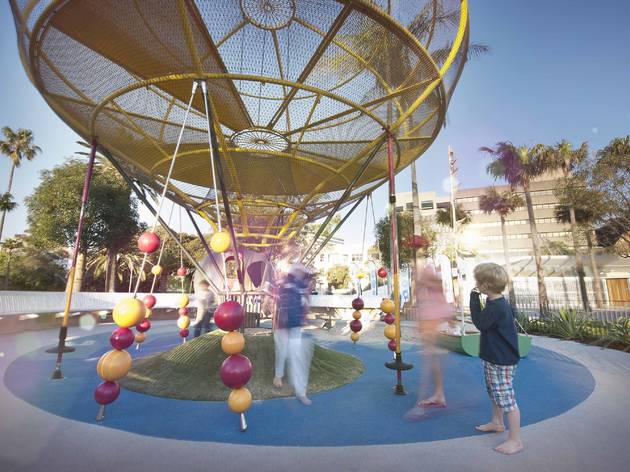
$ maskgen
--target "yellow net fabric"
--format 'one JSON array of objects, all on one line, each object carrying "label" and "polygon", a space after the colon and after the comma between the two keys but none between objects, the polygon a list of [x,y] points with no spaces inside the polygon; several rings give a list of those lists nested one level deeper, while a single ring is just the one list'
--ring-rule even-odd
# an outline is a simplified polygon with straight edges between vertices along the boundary
[{"label": "yellow net fabric", "polygon": [[[96,136],[100,145],[137,181],[160,192],[168,170],[194,79],[206,79],[217,122],[216,127],[227,186],[240,242],[250,246],[271,246],[295,235],[304,224],[331,212],[345,190],[354,182],[344,206],[370,192],[387,178],[385,136],[391,131],[397,142],[396,172],[401,170],[424,152],[438,134],[451,95],[465,61],[468,42],[467,0],[124,0],[11,0],[22,58],[30,78],[53,109],[86,140]],[[214,222],[214,194],[203,103],[200,94],[195,99],[177,159],[168,196]],[[357,173],[371,156],[370,162],[356,181]]]}]

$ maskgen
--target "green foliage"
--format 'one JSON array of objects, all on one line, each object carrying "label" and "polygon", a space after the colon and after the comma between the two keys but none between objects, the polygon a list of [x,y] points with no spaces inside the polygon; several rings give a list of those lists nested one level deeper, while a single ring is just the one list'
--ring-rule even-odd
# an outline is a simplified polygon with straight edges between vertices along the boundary
[{"label": "green foliage", "polygon": [[2,273],[4,287],[4,278],[9,270],[6,289],[13,290],[57,291],[65,289],[66,271],[65,264],[68,256],[62,251],[50,251],[42,250],[33,246],[28,238],[12,238],[5,241],[0,252],[0,269]]},{"label": "green foliage", "polygon": [[34,138],[31,130],[23,129],[13,130],[9,127],[6,126],[1,129],[5,139],[0,140],[0,153],[4,154],[10,159],[15,167],[19,167],[23,158],[31,161],[42,150],[33,144],[33,140]]},{"label": "green foliage", "polygon": [[[402,266],[411,262],[415,252],[413,249],[403,245],[403,241],[414,234],[413,216],[409,212],[396,213],[399,256],[399,262]],[[380,252],[380,256],[383,266],[387,267],[391,267],[390,247],[391,234],[390,217],[391,216],[387,215],[376,222],[375,229],[375,238]]]},{"label": "green foliage", "polygon": [[510,191],[506,191],[499,193],[495,187],[491,187],[485,194],[480,197],[479,204],[480,209],[486,214],[490,214],[495,212],[504,218],[525,204],[524,200],[517,194]]},{"label": "green foliage", "polygon": [[18,204],[13,200],[13,196],[10,192],[6,192],[0,195],[0,212],[10,212],[17,208]]},{"label": "green foliage", "polygon": [[[35,242],[38,246],[49,249],[61,246],[66,247],[74,243],[84,179],[87,167],[85,162],[75,159],[71,159],[51,170],[42,171],[40,184],[26,200],[29,228]],[[118,249],[124,247],[138,230],[137,202],[131,197],[131,192],[122,178],[109,167],[96,163],[85,218],[82,246],[87,253],[103,248]]]},{"label": "green foliage", "polygon": [[[441,225],[446,226],[452,226],[452,213],[449,203],[449,208],[442,208],[438,210],[435,215],[436,222]],[[471,223],[471,216],[469,212],[464,210],[460,204],[455,204],[455,217],[458,224],[465,225]]]},{"label": "green foliage", "polygon": [[350,281],[350,273],[348,265],[337,264],[331,267],[330,267],[326,275],[327,277],[328,284],[332,287],[336,289],[341,288],[348,288]]}]

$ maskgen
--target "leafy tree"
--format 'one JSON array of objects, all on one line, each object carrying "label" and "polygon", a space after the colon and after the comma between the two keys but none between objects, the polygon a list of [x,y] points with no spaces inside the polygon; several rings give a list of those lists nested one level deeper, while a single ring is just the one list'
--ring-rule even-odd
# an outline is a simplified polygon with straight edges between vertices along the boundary
[{"label": "leafy tree", "polygon": [[548,299],[545,285],[541,254],[541,241],[537,230],[530,189],[530,182],[545,173],[551,167],[546,147],[540,144],[530,147],[523,146],[517,147],[509,142],[499,142],[495,148],[483,147],[480,150],[489,154],[494,159],[487,167],[487,172],[496,179],[505,179],[514,191],[519,186],[523,188],[528,214],[538,282],[539,307],[544,317],[549,311]]},{"label": "leafy tree", "polygon": [[512,268],[510,262],[506,227],[506,218],[508,215],[524,205],[523,199],[517,194],[511,191],[498,192],[495,187],[491,187],[485,194],[480,197],[479,203],[479,207],[484,213],[489,214],[496,213],[500,216],[504,257],[508,279],[509,298],[512,306],[516,306],[516,301],[512,279]]},{"label": "leafy tree", "polygon": [[17,208],[18,204],[14,201],[11,193],[5,192],[4,194],[0,194],[0,211],[5,212],[10,212]]},{"label": "leafy tree", "polygon": [[20,249],[23,245],[22,241],[15,238],[8,238],[2,244],[2,248],[7,254],[6,267],[5,265],[4,289],[7,290],[10,276],[11,266],[11,261],[13,252]]},{"label": "leafy tree", "polygon": [[[16,168],[20,166],[23,158],[30,160],[34,159],[37,154],[42,150],[33,144],[33,135],[31,130],[23,129],[13,130],[9,127],[3,127],[2,132],[5,139],[0,141],[0,152],[8,157],[12,162],[9,178],[7,191],[3,197],[11,194],[14,172]],[[0,218],[0,240],[2,239],[2,235],[6,213],[14,208],[7,207],[5,202],[5,205],[0,205],[0,211],[2,211]]]},{"label": "leafy tree", "polygon": [[[89,202],[86,208],[84,230],[82,237],[81,254],[77,263],[77,273],[74,290],[81,290],[84,256],[105,248],[108,252],[108,290],[114,289],[116,255],[121,248],[125,247],[138,231],[138,221],[137,204],[123,179],[108,166],[98,162],[94,169]],[[80,209],[80,196],[87,167],[85,162],[75,159],[71,159],[51,170],[46,170],[41,173],[41,183],[26,200],[30,232],[36,244],[44,248],[71,247],[74,243]]]},{"label": "leafy tree", "polygon": [[[407,242],[414,234],[414,223],[412,214],[409,212],[401,212],[396,214],[397,218],[397,222],[399,255],[399,264],[403,267],[407,267],[412,264],[415,258],[417,250],[410,246]],[[388,215],[378,220],[375,226],[375,238],[380,254],[380,259],[384,267],[391,267],[390,246],[391,235],[390,218]],[[435,240],[435,234],[428,219],[421,219],[421,235],[427,238],[429,242],[429,246],[425,251],[426,254],[432,254]]]},{"label": "leafy tree", "polygon": [[14,240],[18,242],[18,247],[9,251],[5,245],[9,240],[5,241],[0,252],[0,267],[4,268],[6,281],[5,289],[16,290],[59,291],[65,287],[65,278],[67,254],[63,251],[47,251],[33,246],[29,237],[17,236]]},{"label": "leafy tree", "polygon": [[[564,140],[549,148],[548,149],[550,163],[549,165],[551,169],[561,170],[563,174],[563,186],[568,185],[572,174],[580,164],[588,158],[588,146],[585,141],[578,149],[574,149],[571,143]],[[580,244],[578,236],[578,229],[575,209],[571,202],[567,200],[566,205],[568,209],[569,222],[571,229],[575,258],[575,265],[578,278],[578,282],[580,293],[584,308],[588,312],[590,309],[585,280],[585,274],[580,251]]]},{"label": "leafy tree", "polygon": [[[450,208],[450,202],[448,208],[441,208],[436,212],[435,217],[437,223],[441,225],[446,226],[452,227],[452,212]],[[464,210],[460,204],[455,204],[455,217],[458,223],[464,225],[471,223],[471,216],[469,212]]]},{"label": "leafy tree", "polygon": [[342,287],[347,288],[350,282],[350,273],[348,265],[336,264],[328,269],[327,274],[327,280],[329,285],[337,289]]}]

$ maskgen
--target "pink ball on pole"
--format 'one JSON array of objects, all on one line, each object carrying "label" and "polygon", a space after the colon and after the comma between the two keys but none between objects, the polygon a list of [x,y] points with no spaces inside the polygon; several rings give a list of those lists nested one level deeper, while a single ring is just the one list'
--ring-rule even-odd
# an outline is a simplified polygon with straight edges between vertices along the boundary
[{"label": "pink ball on pole", "polygon": [[187,316],[189,312],[188,308],[186,307],[182,307],[178,309],[178,314],[181,316]]},{"label": "pink ball on pole", "polygon": [[388,274],[386,269],[383,267],[382,267],[378,269],[377,274],[380,278],[386,278]]},{"label": "pink ball on pole", "polygon": [[151,324],[149,320],[149,319],[144,318],[136,327],[137,331],[142,333],[147,331],[151,328]]},{"label": "pink ball on pole", "polygon": [[350,322],[350,327],[351,331],[356,332],[354,333],[361,331],[362,327],[362,324],[360,320],[354,320]]},{"label": "pink ball on pole", "polygon": [[160,246],[160,238],[154,232],[147,231],[140,236],[138,240],[138,247],[141,252],[149,254],[155,252]]},{"label": "pink ball on pole", "polygon": [[185,277],[187,275],[188,271],[188,269],[187,268],[182,266],[183,267],[179,267],[177,271],[177,276],[181,277]]},{"label": "pink ball on pole", "polygon": [[396,341],[397,340],[393,339],[388,342],[388,349],[391,351],[396,351]]},{"label": "pink ball on pole", "polygon": [[156,298],[155,296],[151,294],[147,294],[143,299],[146,308],[151,309],[155,306],[156,302]]},{"label": "pink ball on pole", "polygon": [[214,314],[214,322],[222,331],[233,331],[239,328],[243,322],[245,315],[243,307],[237,301],[226,301],[218,306]]},{"label": "pink ball on pole", "polygon": [[395,321],[395,316],[393,313],[389,313],[384,316],[383,321],[387,324],[393,324]]},{"label": "pink ball on pole", "polygon": [[352,301],[352,305],[353,309],[358,310],[360,310],[364,308],[364,301],[360,298],[356,298]]},{"label": "pink ball on pole", "polygon": [[188,337],[189,333],[189,329],[185,328],[180,330],[179,335],[183,338],[184,338]]},{"label": "pink ball on pole", "polygon": [[96,388],[94,393],[94,397],[97,403],[102,405],[106,405],[111,403],[117,399],[120,393],[120,385],[116,382],[110,381],[106,381],[99,384]]},{"label": "pink ball on pole", "polygon": [[225,385],[230,388],[239,388],[245,385],[250,380],[252,373],[252,365],[249,359],[245,356],[241,354],[237,354],[227,357],[222,364],[220,370],[220,378]]},{"label": "pink ball on pole", "polygon": [[128,328],[120,327],[113,331],[110,337],[110,343],[114,349],[121,350],[125,349],[132,345],[134,341],[134,334],[132,330]]}]

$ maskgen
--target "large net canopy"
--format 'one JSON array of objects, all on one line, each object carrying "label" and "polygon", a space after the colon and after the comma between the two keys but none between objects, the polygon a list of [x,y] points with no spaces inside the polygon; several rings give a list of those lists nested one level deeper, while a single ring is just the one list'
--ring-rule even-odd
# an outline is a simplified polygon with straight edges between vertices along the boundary
[{"label": "large net canopy", "polygon": [[[241,244],[258,247],[276,245],[296,235],[304,225],[363,197],[387,179],[387,134],[395,138],[396,173],[422,154],[433,141],[443,123],[447,105],[465,61],[468,44],[467,0],[11,0],[22,60],[31,79],[51,107],[85,140],[96,138],[102,151],[142,186],[162,192],[194,81],[206,80],[226,183],[237,235]],[[212,206],[215,196],[203,98],[195,96],[167,193],[168,197],[195,211],[215,226],[217,217]]]}]

